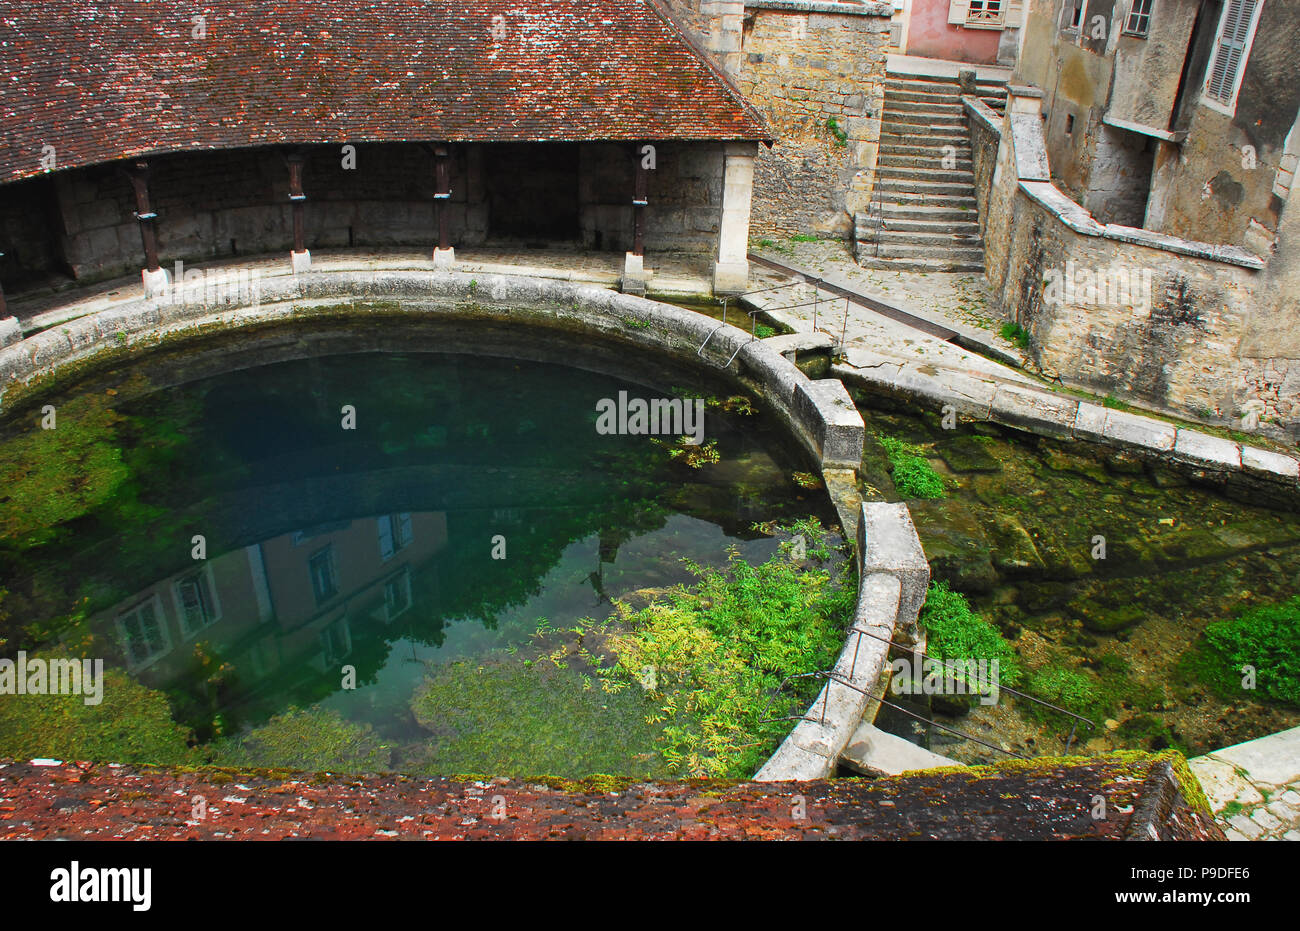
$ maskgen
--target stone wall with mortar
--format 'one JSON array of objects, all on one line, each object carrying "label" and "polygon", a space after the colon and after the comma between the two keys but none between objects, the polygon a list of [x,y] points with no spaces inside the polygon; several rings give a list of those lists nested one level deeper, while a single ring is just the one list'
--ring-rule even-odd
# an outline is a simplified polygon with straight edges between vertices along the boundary
[{"label": "stone wall with mortar", "polygon": [[[990,145],[975,148],[977,177],[991,176],[988,192],[982,194],[987,274],[997,308],[1030,332],[1032,358],[1045,373],[1073,385],[1219,425],[1262,430],[1280,439],[1300,437],[1300,373],[1283,358],[1254,359],[1245,356],[1246,342],[1270,283],[1264,261],[1241,249],[1196,243],[1133,228],[1103,224],[1045,180],[1046,147],[1036,117],[1009,115],[1003,125],[1002,141],[993,164],[989,164]],[[1129,288],[1087,288],[1087,275],[1097,281],[1122,279]],[[1077,281],[1072,293],[1062,286],[1068,276]]]},{"label": "stone wall with mortar", "polygon": [[[520,211],[545,221],[554,202],[572,208],[576,219],[570,234],[583,248],[620,252],[631,249],[635,146],[586,142],[551,149],[571,165],[571,190],[549,190],[545,178],[532,185],[523,183],[543,146],[452,145],[448,218],[452,245],[477,246],[494,236],[492,209]],[[151,160],[150,192],[162,265],[289,250],[293,240],[287,168],[279,150],[267,148],[164,156]],[[27,280],[65,272],[84,282],[138,272],[144,260],[132,189],[116,163],[69,171],[9,186],[0,207],[2,279],[10,293],[18,293]],[[358,246],[417,246],[431,248],[436,239],[433,198],[435,183],[433,155],[420,144],[364,145],[356,145],[355,169],[345,169],[340,148],[321,146],[307,149],[304,172],[306,241],[309,249]],[[647,251],[716,255],[723,194],[724,154],[723,143],[650,142],[656,146],[656,169],[648,174]]]},{"label": "stone wall with mortar", "polygon": [[764,114],[778,140],[771,149],[761,148],[755,168],[754,204],[751,225],[753,235],[785,237],[804,235],[846,238],[852,234],[854,213],[865,208],[870,199],[878,149],[891,11],[889,3],[840,4],[817,0],[755,0],[746,3],[739,81],[742,91]]}]

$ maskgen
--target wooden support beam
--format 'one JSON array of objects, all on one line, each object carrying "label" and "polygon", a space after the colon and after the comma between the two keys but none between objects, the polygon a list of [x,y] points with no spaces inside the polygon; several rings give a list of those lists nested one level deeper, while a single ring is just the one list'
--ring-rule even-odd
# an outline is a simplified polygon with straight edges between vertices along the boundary
[{"label": "wooden support beam", "polygon": [[158,215],[151,210],[148,185],[150,170],[148,161],[140,160],[133,163],[125,172],[133,187],[136,203],[135,217],[139,223],[147,270],[151,273],[157,272],[160,267],[158,256],[156,233],[154,225]]}]

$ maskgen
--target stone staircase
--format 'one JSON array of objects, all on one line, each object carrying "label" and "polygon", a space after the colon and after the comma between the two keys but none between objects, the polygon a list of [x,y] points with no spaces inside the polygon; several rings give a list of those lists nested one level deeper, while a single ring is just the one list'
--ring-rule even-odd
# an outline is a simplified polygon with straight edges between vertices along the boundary
[{"label": "stone staircase", "polygon": [[[983,245],[979,230],[969,127],[957,78],[901,74],[887,76],[875,195],[868,211],[855,216],[856,258],[863,267],[932,272],[983,272]],[[980,80],[976,92],[990,106],[998,110],[1005,108],[1006,83]],[[945,165],[945,156],[956,159]]]}]

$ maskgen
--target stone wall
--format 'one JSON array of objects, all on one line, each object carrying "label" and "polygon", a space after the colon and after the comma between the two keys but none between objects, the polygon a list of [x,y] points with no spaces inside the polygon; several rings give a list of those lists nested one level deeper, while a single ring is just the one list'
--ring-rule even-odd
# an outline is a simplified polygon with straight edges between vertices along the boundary
[{"label": "stone wall", "polygon": [[1270,282],[1263,260],[1239,248],[1197,243],[1129,227],[1103,224],[1046,180],[1046,145],[1032,104],[1013,96],[994,165],[989,166],[989,145],[975,147],[977,177],[991,176],[990,188],[980,196],[985,218],[986,270],[996,306],[1030,333],[1032,357],[1045,373],[1073,385],[1208,422],[1250,430],[1260,429],[1279,438],[1300,438],[1300,372],[1284,358],[1245,358],[1246,342]]},{"label": "stone wall", "polygon": [[841,4],[815,0],[755,0],[746,4],[739,83],[743,92],[764,113],[778,140],[771,149],[761,149],[756,165],[752,229],[755,236],[815,235],[846,238],[852,234],[854,214],[868,203],[874,179],[892,6],[885,3]]},{"label": "stone wall", "polygon": [[[570,224],[559,235],[530,238],[570,240],[586,249],[620,252],[631,249],[635,146],[628,144],[453,145],[451,149],[449,226],[452,245],[475,246],[490,240],[528,242],[529,235],[501,233],[492,213],[537,218],[539,231],[560,220]],[[151,160],[150,191],[162,265],[289,250],[293,240],[287,169],[280,151],[267,148],[163,156]],[[144,260],[132,188],[115,163],[56,173],[50,177],[8,186],[0,210],[0,249],[8,253],[0,265],[6,289],[12,294],[41,275],[67,273],[85,282],[138,272]],[[342,149],[323,145],[307,149],[304,171],[306,241],[309,249],[402,246],[431,249],[436,240],[434,156],[421,144],[356,145],[355,169],[344,169]],[[648,174],[647,251],[716,254],[721,216],[725,160],[723,143],[658,142],[655,170]]]}]

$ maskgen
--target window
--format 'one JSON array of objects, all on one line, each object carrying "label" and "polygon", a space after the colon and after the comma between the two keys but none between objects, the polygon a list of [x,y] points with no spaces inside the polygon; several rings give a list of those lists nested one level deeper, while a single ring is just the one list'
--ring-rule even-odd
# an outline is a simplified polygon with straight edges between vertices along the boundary
[{"label": "window", "polygon": [[174,586],[174,594],[183,637],[189,638],[220,619],[220,608],[211,582],[210,569],[206,568],[178,580]]},{"label": "window", "polygon": [[1128,16],[1125,22],[1124,33],[1128,35],[1145,38],[1149,35],[1150,21],[1154,0],[1133,0]]},{"label": "window", "polygon": [[1235,112],[1236,102],[1254,34],[1264,0],[1227,0],[1215,40],[1213,58],[1207,73],[1202,99],[1207,106],[1230,115]]},{"label": "window", "polygon": [[337,575],[332,544],[315,552],[309,559],[309,569],[313,591],[318,606],[338,594]]},{"label": "window", "polygon": [[349,654],[351,650],[350,628],[346,616],[333,622],[323,629],[319,636],[325,667],[332,666]]},{"label": "window", "polygon": [[411,607],[412,602],[410,572],[408,567],[386,580],[384,584],[385,610],[385,620],[390,621],[401,615]]},{"label": "window", "polygon": [[148,665],[170,650],[171,645],[159,599],[155,596],[117,617],[117,625],[129,666],[134,670]]},{"label": "window", "polygon": [[1062,29],[1069,31],[1076,31],[1080,29],[1083,20],[1085,0],[1065,0],[1062,18]]},{"label": "window", "polygon": [[1003,5],[1002,0],[970,0],[967,15],[967,24],[986,25],[1003,23]]},{"label": "window", "polygon": [[379,516],[377,520],[379,547],[382,559],[386,561],[392,558],[395,553],[411,543],[413,538],[411,516],[409,512]]}]

